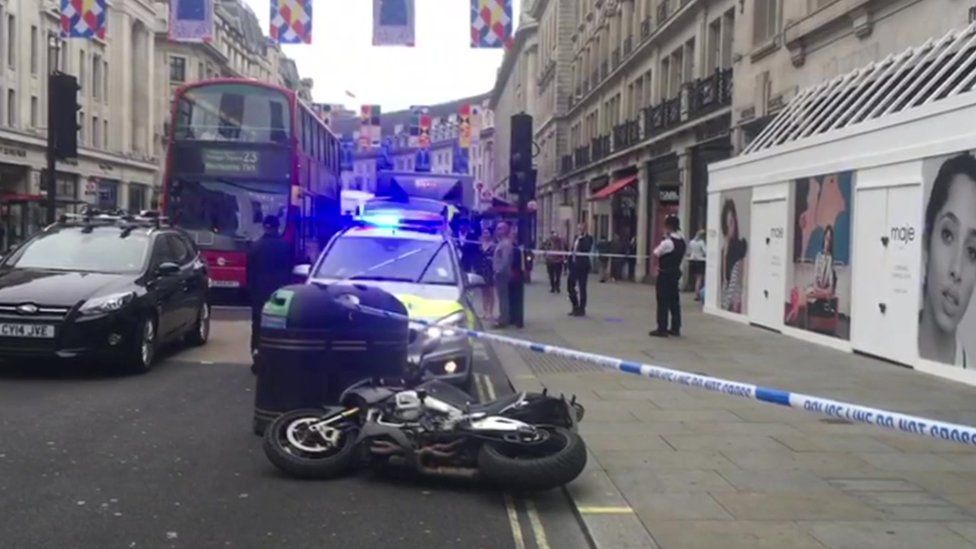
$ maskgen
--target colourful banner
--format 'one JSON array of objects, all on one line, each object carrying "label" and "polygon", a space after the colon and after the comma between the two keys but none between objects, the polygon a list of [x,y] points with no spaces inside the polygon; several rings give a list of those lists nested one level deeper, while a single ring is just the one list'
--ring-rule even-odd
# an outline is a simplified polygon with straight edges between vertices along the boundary
[{"label": "colourful banner", "polygon": [[170,0],[169,25],[169,40],[177,42],[208,42],[212,40],[214,35],[214,9],[213,0]]},{"label": "colourful banner", "polygon": [[96,38],[104,40],[106,36],[107,18],[107,0],[61,0],[60,6],[61,28],[61,36],[67,38]]},{"label": "colourful banner", "polygon": [[415,43],[415,17],[414,0],[373,0],[373,46],[402,46],[413,47]]},{"label": "colourful banner", "polygon": [[493,48],[510,47],[512,43],[513,27],[513,21],[512,0],[471,0],[471,48]]},{"label": "colourful banner", "polygon": [[468,104],[464,104],[459,107],[458,116],[458,125],[459,129],[458,138],[458,142],[461,149],[466,149],[470,148],[472,142],[471,111],[472,106]]},{"label": "colourful banner", "polygon": [[270,41],[281,44],[310,44],[312,40],[312,0],[271,0]]},{"label": "colourful banner", "polygon": [[427,114],[421,114],[419,118],[419,127],[418,146],[423,149],[429,149],[431,142],[430,132],[432,123],[431,116]]},{"label": "colourful banner", "polygon": [[470,124],[471,146],[477,146],[480,142],[480,132],[483,125],[482,116],[483,118],[483,113],[481,107],[473,104],[470,111]]}]

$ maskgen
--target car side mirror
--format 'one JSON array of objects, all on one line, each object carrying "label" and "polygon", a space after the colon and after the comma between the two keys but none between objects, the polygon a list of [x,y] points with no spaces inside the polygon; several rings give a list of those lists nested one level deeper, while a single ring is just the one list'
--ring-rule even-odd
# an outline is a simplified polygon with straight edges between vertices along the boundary
[{"label": "car side mirror", "polygon": [[180,272],[180,267],[176,263],[170,262],[164,262],[159,265],[156,269],[156,275],[161,277],[174,276]]},{"label": "car side mirror", "polygon": [[486,286],[486,280],[481,276],[477,274],[473,273],[467,273],[466,278],[466,282],[468,287],[482,287]]},{"label": "car side mirror", "polygon": [[294,276],[299,277],[306,279],[310,276],[311,266],[310,264],[303,264],[293,267],[292,273]]}]

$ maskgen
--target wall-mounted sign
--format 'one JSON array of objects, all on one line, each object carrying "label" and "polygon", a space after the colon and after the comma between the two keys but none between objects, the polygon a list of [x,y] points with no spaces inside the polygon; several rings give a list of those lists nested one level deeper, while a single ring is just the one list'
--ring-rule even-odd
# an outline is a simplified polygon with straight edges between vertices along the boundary
[{"label": "wall-mounted sign", "polygon": [[7,156],[18,158],[26,158],[27,154],[26,150],[18,148],[14,148],[5,146],[1,146],[0,149],[0,154]]}]

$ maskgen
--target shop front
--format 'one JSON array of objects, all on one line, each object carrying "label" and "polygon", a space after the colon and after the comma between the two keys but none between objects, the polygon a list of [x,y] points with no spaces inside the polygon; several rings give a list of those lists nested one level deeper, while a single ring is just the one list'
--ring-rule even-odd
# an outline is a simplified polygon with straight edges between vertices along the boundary
[{"label": "shop front", "polygon": [[[706,290],[706,312],[776,330],[791,336],[838,349],[863,353],[969,384],[976,384],[976,233],[976,129],[971,122],[976,115],[976,98],[971,77],[967,84],[939,90],[927,85],[913,88],[913,95],[888,107],[889,95],[861,96],[860,90],[810,90],[800,93],[789,107],[738,157],[710,166]],[[962,45],[970,35],[963,34],[944,41],[930,54],[946,57],[942,65],[912,65],[913,51],[899,57],[907,64],[899,69],[919,82],[930,82],[940,66],[957,67],[961,74],[976,74],[976,61]],[[845,119],[834,129],[820,113],[839,112],[850,97],[880,104],[874,116],[861,120]],[[878,73],[869,68],[855,81],[868,88]],[[796,127],[825,128],[805,137],[793,133]]]}]

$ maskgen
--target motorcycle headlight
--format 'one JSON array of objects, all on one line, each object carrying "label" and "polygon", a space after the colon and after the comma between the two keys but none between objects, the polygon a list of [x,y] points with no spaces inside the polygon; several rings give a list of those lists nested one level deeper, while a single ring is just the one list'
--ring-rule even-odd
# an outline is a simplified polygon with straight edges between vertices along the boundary
[{"label": "motorcycle headlight", "polygon": [[463,334],[454,328],[467,328],[467,323],[465,315],[463,311],[459,311],[441,319],[433,326],[427,328],[427,336],[431,338],[447,337],[448,338],[457,337]]},{"label": "motorcycle headlight", "polygon": [[80,312],[83,315],[92,315],[109,313],[117,311],[129,304],[133,300],[135,296],[134,292],[124,292],[96,298],[89,300],[81,307]]}]

